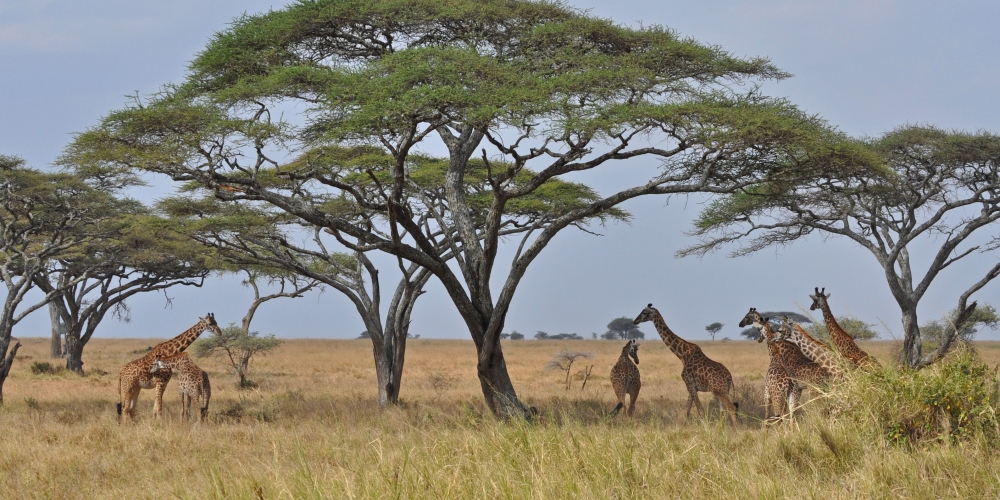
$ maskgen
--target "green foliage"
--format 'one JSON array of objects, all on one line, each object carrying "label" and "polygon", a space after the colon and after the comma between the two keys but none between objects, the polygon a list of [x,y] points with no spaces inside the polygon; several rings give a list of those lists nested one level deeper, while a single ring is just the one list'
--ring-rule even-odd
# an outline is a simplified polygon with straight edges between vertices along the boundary
[{"label": "green foliage", "polygon": [[[856,340],[871,340],[876,339],[880,336],[873,328],[876,324],[865,322],[852,316],[842,316],[836,318],[837,322],[846,333]],[[825,323],[817,322],[806,328],[810,335],[818,339],[829,339],[829,334],[827,329]]]},{"label": "green foliage", "polygon": [[273,334],[261,337],[258,332],[247,332],[234,324],[222,329],[222,335],[214,335],[197,340],[190,348],[196,357],[218,356],[225,358],[231,363],[239,378],[239,385],[242,388],[256,385],[246,378],[250,360],[255,356],[265,355],[281,345],[282,341],[275,338]]},{"label": "green foliage", "polygon": [[[1000,319],[994,306],[984,303],[980,303],[969,319],[964,325],[960,325],[957,340],[964,342],[970,342],[974,339],[980,328],[988,328],[994,331],[1000,324]],[[946,327],[952,327],[951,322],[957,315],[957,308],[953,310],[940,319],[930,321],[919,327],[922,340],[934,344],[941,343]]]},{"label": "green foliage", "polygon": [[997,412],[1000,407],[997,370],[988,366],[969,349],[960,349],[944,360],[923,370],[913,370],[891,366],[854,371],[841,387],[835,388],[834,399],[838,401],[833,409],[835,418],[852,420],[866,428],[876,430],[893,442],[914,444],[967,441],[982,438],[994,443],[1000,436],[1000,417]]}]

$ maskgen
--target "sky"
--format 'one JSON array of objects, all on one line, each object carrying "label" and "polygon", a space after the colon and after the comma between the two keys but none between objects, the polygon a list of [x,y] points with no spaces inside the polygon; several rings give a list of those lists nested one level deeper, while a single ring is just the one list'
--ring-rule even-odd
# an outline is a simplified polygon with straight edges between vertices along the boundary
[{"label": "sky", "polygon": [[[795,77],[764,87],[768,94],[786,98],[854,136],[873,136],[906,124],[931,124],[948,129],[1000,131],[1000,33],[993,24],[1000,16],[1000,2],[850,1],[833,2],[764,0],[691,2],[585,0],[568,3],[623,24],[661,24],[704,43],[718,45],[737,56],[764,56]],[[654,303],[676,334],[694,340],[708,338],[704,326],[717,321],[726,324],[717,337],[739,337],[737,324],[749,308],[796,311],[808,307],[813,287],[826,287],[835,314],[849,314],[874,324],[885,339],[900,338],[900,313],[871,254],[842,239],[816,237],[734,260],[721,253],[699,258],[675,259],[675,251],[694,242],[685,234],[703,199],[697,197],[643,198],[624,204],[634,217],[631,223],[597,228],[601,236],[568,230],[559,235],[530,267],[515,296],[504,330],[524,332],[600,334],[614,317],[637,315],[646,303]],[[234,17],[285,5],[266,1],[141,1],[0,0],[0,153],[19,155],[36,168],[48,168],[71,138],[126,102],[128,96],[153,94],[164,84],[184,79],[186,65],[216,31],[223,30]],[[131,299],[131,322],[106,319],[96,334],[101,337],[171,337],[211,310],[222,324],[241,320],[253,295],[231,276],[210,279],[202,288],[169,289],[170,306],[160,293]],[[364,327],[349,301],[333,289],[292,300],[282,298],[261,306],[252,329],[286,338],[354,338]],[[411,332],[422,337],[469,339],[458,314],[441,287],[433,280],[415,308]],[[921,320],[935,319],[954,307],[958,294],[998,259],[990,253],[945,270],[920,304]],[[48,336],[48,314],[42,309],[15,327],[14,336]],[[585,180],[606,194],[616,183],[615,171],[600,171]],[[1000,306],[1000,280],[982,289],[974,298]],[[147,198],[171,194],[169,182],[155,182]],[[999,339],[999,332],[984,332],[979,338]]]}]

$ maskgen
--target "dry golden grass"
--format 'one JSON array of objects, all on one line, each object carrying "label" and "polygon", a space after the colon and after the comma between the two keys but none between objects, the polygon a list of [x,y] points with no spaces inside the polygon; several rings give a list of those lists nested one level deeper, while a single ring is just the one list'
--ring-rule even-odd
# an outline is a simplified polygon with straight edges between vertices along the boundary
[{"label": "dry golden grass", "polygon": [[[163,421],[151,418],[151,391],[142,391],[136,425],[119,427],[115,410],[118,369],[156,340],[93,340],[85,354],[86,378],[70,374],[31,374],[32,362],[48,360],[46,339],[27,339],[4,389],[5,405],[0,412],[0,489],[6,498],[544,498],[727,497],[736,498],[878,498],[995,497],[1000,490],[997,462],[987,444],[975,442],[908,449],[887,442],[874,433],[823,417],[809,406],[798,424],[764,431],[756,417],[767,359],[764,345],[742,341],[701,343],[707,355],[729,366],[740,388],[741,424],[734,430],[716,418],[685,420],[683,411],[686,394],[680,379],[680,363],[659,340],[644,341],[639,353],[643,384],[635,419],[604,417],[615,403],[607,375],[620,353],[622,342],[568,341],[504,341],[508,367],[521,398],[541,411],[535,424],[497,422],[486,412],[474,370],[475,351],[471,341],[410,340],[399,408],[380,410],[374,403],[375,377],[369,341],[292,340],[252,365],[251,378],[261,384],[255,390],[236,390],[234,376],[219,359],[197,361],[211,376],[213,388],[209,422],[200,426],[181,422],[175,384],[168,387]],[[562,373],[544,370],[545,362],[560,349],[595,352],[594,358],[577,362],[596,365],[585,391],[576,380],[571,391],[564,390]],[[1000,358],[1000,343],[979,343],[979,353],[992,367]],[[893,346],[884,341],[863,345],[886,363]]]}]

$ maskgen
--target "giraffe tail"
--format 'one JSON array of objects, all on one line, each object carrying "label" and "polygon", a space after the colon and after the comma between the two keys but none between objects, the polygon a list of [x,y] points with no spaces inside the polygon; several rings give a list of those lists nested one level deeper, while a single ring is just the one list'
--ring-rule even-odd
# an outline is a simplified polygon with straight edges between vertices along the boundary
[{"label": "giraffe tail", "polygon": [[623,402],[619,402],[615,408],[613,410],[610,415],[613,416],[615,415],[623,408],[624,404]]},{"label": "giraffe tail", "polygon": [[116,404],[116,406],[117,414],[120,415],[122,414],[122,403],[120,402]]}]

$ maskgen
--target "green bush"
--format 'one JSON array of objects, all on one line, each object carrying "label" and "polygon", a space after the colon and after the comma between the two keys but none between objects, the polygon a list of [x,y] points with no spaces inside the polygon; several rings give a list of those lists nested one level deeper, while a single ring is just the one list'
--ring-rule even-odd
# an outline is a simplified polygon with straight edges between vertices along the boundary
[{"label": "green bush", "polygon": [[836,418],[847,418],[875,429],[891,441],[902,444],[917,444],[933,442],[957,442],[983,438],[993,441],[1000,437],[1000,420],[997,415],[998,403],[998,378],[996,369],[992,369],[968,349],[960,349],[944,360],[928,368],[916,371],[904,368],[889,366],[866,371],[859,370],[848,375],[842,384],[834,388],[828,401],[834,401],[831,413]]}]

